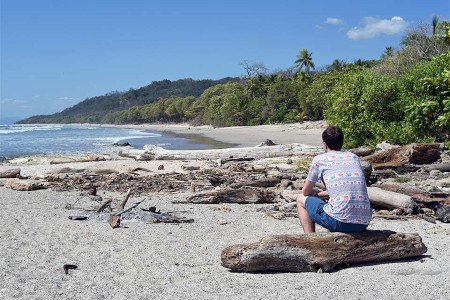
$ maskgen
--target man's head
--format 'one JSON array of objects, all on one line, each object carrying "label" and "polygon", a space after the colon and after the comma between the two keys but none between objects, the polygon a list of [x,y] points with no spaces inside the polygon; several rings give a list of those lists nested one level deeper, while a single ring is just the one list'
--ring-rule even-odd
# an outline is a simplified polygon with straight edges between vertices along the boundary
[{"label": "man's head", "polygon": [[344,135],[342,131],[339,127],[335,126],[328,126],[322,134],[322,139],[323,141],[330,150],[341,150],[341,149],[343,145]]}]

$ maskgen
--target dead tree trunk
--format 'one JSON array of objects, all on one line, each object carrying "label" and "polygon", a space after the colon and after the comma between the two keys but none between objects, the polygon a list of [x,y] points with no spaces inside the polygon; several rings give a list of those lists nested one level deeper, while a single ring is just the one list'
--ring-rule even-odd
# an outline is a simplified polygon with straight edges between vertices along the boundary
[{"label": "dead tree trunk", "polygon": [[222,266],[238,272],[265,272],[269,271],[290,272],[315,272],[319,270],[328,271],[340,264],[351,264],[382,261],[387,261],[417,256],[425,253],[427,249],[418,234],[407,234],[388,231],[367,231],[362,233],[345,234],[341,233],[319,233],[299,235],[287,235],[269,236],[255,243],[234,245],[224,249],[221,254]]},{"label": "dead tree trunk", "polygon": [[219,159],[223,161],[232,158],[236,159],[245,158],[259,159],[273,157],[290,156],[302,154],[318,154],[321,150],[321,148],[302,144],[290,144],[288,145],[265,146],[259,147],[233,148],[201,150],[167,150],[157,146],[151,145],[144,146],[144,150],[130,150],[126,152],[120,152],[119,155],[126,157],[133,158],[137,160],[217,160]]},{"label": "dead tree trunk", "polygon": [[441,148],[441,144],[410,144],[404,146],[379,152],[362,158],[362,159],[370,162],[375,169],[381,169],[401,167],[407,164],[431,164],[440,158]]},{"label": "dead tree trunk", "polygon": [[402,194],[384,190],[376,187],[367,187],[370,202],[377,205],[387,208],[391,209],[400,208],[407,213],[411,213],[414,207],[414,202],[410,196]]}]

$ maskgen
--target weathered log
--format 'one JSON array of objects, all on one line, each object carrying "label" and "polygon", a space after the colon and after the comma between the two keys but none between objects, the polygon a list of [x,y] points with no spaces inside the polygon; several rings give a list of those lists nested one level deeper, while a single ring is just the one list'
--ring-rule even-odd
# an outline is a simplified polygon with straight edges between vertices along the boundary
[{"label": "weathered log", "polygon": [[425,171],[440,170],[438,171],[445,172],[450,172],[450,163],[448,162],[444,162],[446,163],[440,163],[428,165],[423,166],[421,169]]},{"label": "weathered log", "polygon": [[6,169],[2,168],[1,170],[0,168],[0,178],[13,178],[20,177],[21,168],[12,168]]},{"label": "weathered log", "polygon": [[370,162],[375,169],[380,169],[401,167],[407,164],[430,164],[436,161],[440,158],[441,148],[440,144],[434,143],[436,144],[411,144],[396,148],[383,151],[361,158]]},{"label": "weathered log", "polygon": [[377,205],[388,208],[392,209],[397,208],[401,208],[407,213],[411,213],[414,207],[414,202],[410,196],[402,194],[384,190],[377,187],[367,187],[370,202]]},{"label": "weathered log", "polygon": [[382,183],[371,185],[374,187],[378,187],[384,190],[403,194],[407,195],[412,196],[420,194],[429,196],[430,195],[423,190],[415,186],[407,185],[398,183],[390,182],[382,182]]},{"label": "weathered log", "polygon": [[363,146],[361,147],[360,147],[348,150],[348,151],[353,153],[358,156],[361,157],[367,156],[373,153],[374,153],[375,149],[374,147],[368,146]]},{"label": "weathered log", "polygon": [[200,160],[215,160],[220,159],[225,160],[231,158],[240,158],[249,157],[257,159],[275,157],[299,155],[300,154],[310,154],[314,155],[319,153],[322,151],[320,147],[306,145],[297,143],[295,144],[255,147],[237,148],[198,150],[167,150],[154,145],[145,145],[143,150],[132,150],[118,152],[120,156],[129,157],[138,160],[191,160],[195,159]]},{"label": "weathered log", "polygon": [[274,203],[276,195],[275,193],[266,189],[262,189],[251,187],[241,187],[243,188],[233,189],[229,188],[221,189],[199,193],[191,196],[186,199],[186,201],[174,202],[175,203],[186,203],[207,204],[230,203],[248,204],[261,203]]},{"label": "weathered log", "polygon": [[61,157],[54,159],[50,161],[50,164],[60,164],[76,162],[82,162],[101,161],[105,161],[106,159],[106,157],[101,155],[89,154],[84,156],[78,157]]},{"label": "weathered log", "polygon": [[230,185],[231,188],[239,188],[244,186],[259,187],[273,187],[280,183],[281,181],[280,179],[276,178],[262,178],[264,179],[253,180],[251,181],[237,182]]},{"label": "weathered log", "polygon": [[15,190],[20,191],[29,191],[41,189],[45,189],[46,187],[44,183],[36,180],[27,180],[12,179],[5,181],[4,186],[4,187]]},{"label": "weathered log", "polygon": [[219,165],[222,165],[231,162],[237,162],[248,161],[252,161],[256,159],[252,157],[240,157],[238,158],[234,158],[220,159],[219,161]]},{"label": "weathered log", "polygon": [[434,197],[422,189],[418,187],[414,186],[391,182],[383,182],[378,184],[374,184],[372,187],[378,187],[384,190],[394,192],[411,196],[412,200],[416,202],[425,204],[430,203],[446,202],[449,198],[440,198]]},{"label": "weathered log", "polygon": [[354,264],[395,260],[424,254],[427,250],[419,235],[414,233],[408,234],[389,231],[367,231],[362,233],[346,234],[342,233],[319,233],[299,235],[285,235],[269,236],[255,243],[235,245],[225,248],[221,254],[222,266],[238,272],[316,272],[320,269],[328,271],[341,264]]}]

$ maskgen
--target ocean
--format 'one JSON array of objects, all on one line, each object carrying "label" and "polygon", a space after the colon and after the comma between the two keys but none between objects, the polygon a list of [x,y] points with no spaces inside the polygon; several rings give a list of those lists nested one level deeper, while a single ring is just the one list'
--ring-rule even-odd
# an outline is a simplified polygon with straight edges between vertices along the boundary
[{"label": "ocean", "polygon": [[196,136],[182,136],[171,133],[133,129],[109,127],[103,127],[96,125],[83,125],[79,124],[61,125],[56,124],[54,125],[0,125],[0,157],[10,158],[15,157],[37,154],[64,154],[87,153],[114,153],[124,148],[122,147],[113,146],[114,143],[121,143],[128,142],[132,148],[141,149],[146,144],[151,144],[160,146],[166,149],[198,149],[225,148],[231,145]]}]

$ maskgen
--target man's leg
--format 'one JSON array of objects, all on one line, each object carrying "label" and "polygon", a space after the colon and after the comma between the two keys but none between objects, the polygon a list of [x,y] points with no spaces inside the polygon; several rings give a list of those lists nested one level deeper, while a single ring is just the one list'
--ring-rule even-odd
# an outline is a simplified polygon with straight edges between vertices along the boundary
[{"label": "man's leg", "polygon": [[311,219],[305,207],[305,203],[307,196],[302,195],[304,194],[299,194],[297,198],[297,210],[298,214],[304,233],[311,233],[315,232],[315,224]]}]

